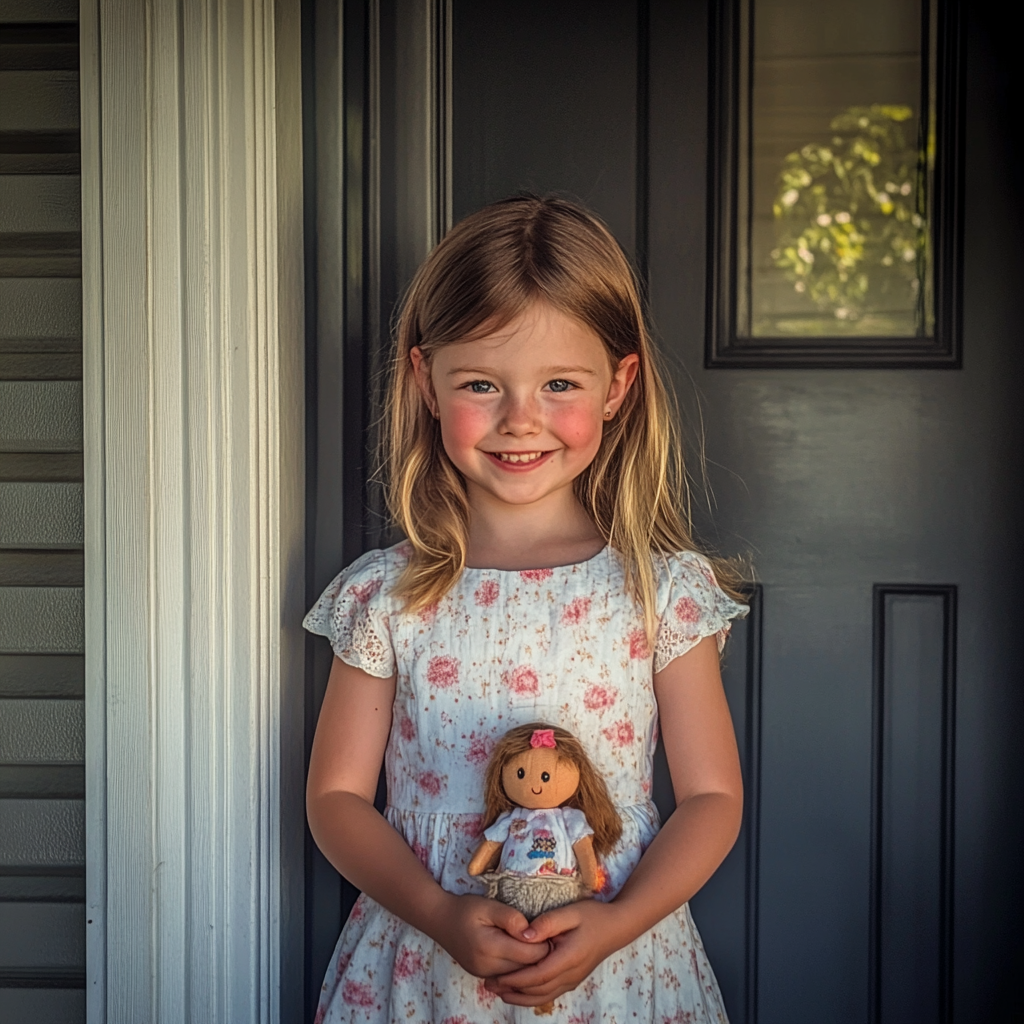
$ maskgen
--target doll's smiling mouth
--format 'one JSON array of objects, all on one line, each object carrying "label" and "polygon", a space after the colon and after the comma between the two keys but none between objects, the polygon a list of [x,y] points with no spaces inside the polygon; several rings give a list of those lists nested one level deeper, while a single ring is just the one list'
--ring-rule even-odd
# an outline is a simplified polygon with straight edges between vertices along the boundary
[{"label": "doll's smiling mouth", "polygon": [[542,788],[538,790],[531,787],[531,792],[535,795],[541,795],[543,791],[543,788]]}]

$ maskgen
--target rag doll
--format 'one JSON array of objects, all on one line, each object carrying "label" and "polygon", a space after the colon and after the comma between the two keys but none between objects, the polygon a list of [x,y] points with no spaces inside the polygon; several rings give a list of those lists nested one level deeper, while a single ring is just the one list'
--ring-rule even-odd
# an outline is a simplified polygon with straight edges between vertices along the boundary
[{"label": "rag doll", "polygon": [[583,899],[601,889],[604,877],[597,858],[609,852],[621,835],[621,821],[609,797],[603,778],[594,768],[578,740],[569,732],[537,722],[512,729],[495,746],[486,772],[484,838],[468,864],[469,875],[482,875],[488,886],[488,896],[515,907],[530,920],[547,911]]}]

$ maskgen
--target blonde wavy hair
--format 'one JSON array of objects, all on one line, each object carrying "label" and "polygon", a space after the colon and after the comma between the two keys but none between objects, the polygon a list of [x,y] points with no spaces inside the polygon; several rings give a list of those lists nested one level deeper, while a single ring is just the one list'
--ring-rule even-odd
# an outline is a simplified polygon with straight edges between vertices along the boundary
[{"label": "blonde wavy hair", "polygon": [[[583,207],[561,198],[522,196],[492,204],[467,217],[452,229],[421,265],[408,291],[398,319],[396,348],[386,406],[383,457],[388,508],[412,547],[412,555],[395,591],[411,612],[437,602],[454,586],[465,568],[469,520],[466,484],[444,450],[439,426],[416,387],[409,351],[418,345],[427,359],[442,346],[469,341],[502,328],[537,302],[544,302],[587,327],[604,343],[613,368],[631,352],[640,356],[637,376],[616,416],[605,425],[602,443],[593,462],[575,479],[575,493],[603,538],[622,560],[627,588],[641,607],[650,638],[656,627],[656,571],[653,555],[695,549],[687,514],[688,493],[674,409],[646,325],[636,280],[623,252],[605,225]],[[735,597],[740,576],[728,561],[710,558],[721,585]]]}]

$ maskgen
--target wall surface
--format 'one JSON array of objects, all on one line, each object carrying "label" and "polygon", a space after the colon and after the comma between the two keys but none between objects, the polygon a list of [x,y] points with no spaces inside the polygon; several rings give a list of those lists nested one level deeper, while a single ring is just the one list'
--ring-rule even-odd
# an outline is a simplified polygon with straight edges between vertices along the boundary
[{"label": "wall surface", "polygon": [[7,1024],[61,1020],[70,1024],[85,1020],[85,859],[82,391],[78,53],[77,2],[12,0],[0,4],[0,1019]]}]

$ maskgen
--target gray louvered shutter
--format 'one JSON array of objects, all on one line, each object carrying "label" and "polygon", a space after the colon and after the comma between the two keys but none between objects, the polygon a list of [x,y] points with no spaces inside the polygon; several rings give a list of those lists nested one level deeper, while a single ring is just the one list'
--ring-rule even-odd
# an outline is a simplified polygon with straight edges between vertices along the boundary
[{"label": "gray louvered shutter", "polygon": [[77,3],[60,0],[0,0],[0,1020],[7,1024],[84,1021],[84,848],[83,577],[79,126]]}]

